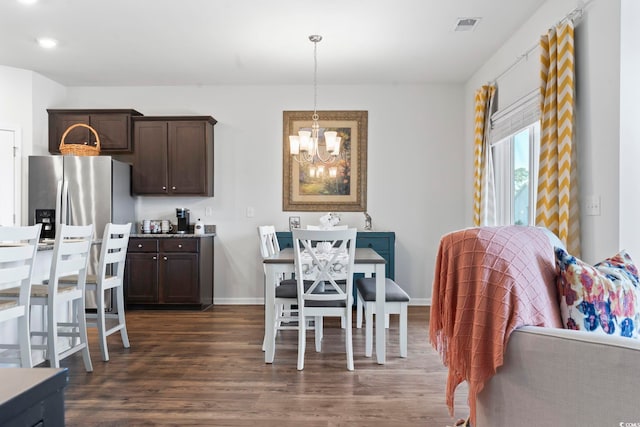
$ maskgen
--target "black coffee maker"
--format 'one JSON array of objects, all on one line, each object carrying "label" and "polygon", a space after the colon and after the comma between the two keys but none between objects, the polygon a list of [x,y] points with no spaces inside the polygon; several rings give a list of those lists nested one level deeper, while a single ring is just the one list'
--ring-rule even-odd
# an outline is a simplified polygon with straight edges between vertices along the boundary
[{"label": "black coffee maker", "polygon": [[177,234],[184,234],[189,232],[190,218],[190,213],[189,209],[181,208],[176,208],[177,222]]}]

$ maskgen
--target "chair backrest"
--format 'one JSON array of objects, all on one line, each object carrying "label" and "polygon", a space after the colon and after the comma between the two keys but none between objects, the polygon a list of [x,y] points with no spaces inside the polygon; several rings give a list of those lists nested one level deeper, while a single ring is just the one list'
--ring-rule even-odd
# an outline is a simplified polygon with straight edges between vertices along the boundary
[{"label": "chair backrest", "polygon": [[22,306],[28,307],[30,295],[32,274],[37,250],[38,241],[42,224],[22,227],[4,226],[0,227],[0,290],[11,288],[18,286],[20,287],[20,293],[18,304]]},{"label": "chair backrest", "polygon": [[275,227],[272,225],[266,225],[262,226],[258,226],[258,233],[260,241],[260,249],[262,257],[266,258],[275,254],[279,252],[280,250],[279,244],[276,235]]},{"label": "chair backrest", "polygon": [[98,271],[98,281],[104,280],[108,274],[117,280],[122,283],[124,275],[124,271],[129,239],[131,231],[131,223],[123,224],[118,224],[108,223],[105,227],[102,240]]},{"label": "chair backrest", "polygon": [[56,230],[56,236],[54,244],[53,255],[49,281],[49,297],[52,298],[57,294],[59,277],[78,274],[77,287],[84,292],[86,281],[86,275],[89,257],[89,253],[92,242],[94,229],[93,225],[81,226],[76,226],[61,224]]},{"label": "chair backrest", "polygon": [[[353,276],[357,230],[353,228],[344,230],[306,230],[296,229],[292,230],[294,253],[295,271],[297,282],[299,300],[334,301],[344,300],[351,307],[353,283]],[[338,280],[345,281],[346,285],[337,284]],[[314,281],[311,285],[305,285],[304,281]]]}]

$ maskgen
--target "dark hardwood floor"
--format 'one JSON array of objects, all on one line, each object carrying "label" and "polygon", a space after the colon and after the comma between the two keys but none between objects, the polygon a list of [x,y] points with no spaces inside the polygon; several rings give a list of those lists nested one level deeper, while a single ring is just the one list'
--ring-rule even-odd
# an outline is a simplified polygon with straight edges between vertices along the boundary
[{"label": "dark hardwood floor", "polygon": [[[445,401],[446,370],[428,341],[428,307],[409,307],[408,359],[399,358],[397,318],[393,317],[387,340],[387,364],[378,366],[374,358],[364,357],[364,329],[353,329],[355,371],[347,372],[342,331],[338,321],[326,320],[322,353],[315,353],[313,333],[309,332],[304,371],[296,371],[297,331],[280,331],[277,340],[274,364],[265,364],[261,348],[263,333],[263,306],[215,306],[206,312],[184,311],[127,311],[127,319],[131,348],[123,349],[118,333],[109,337],[110,362],[101,361],[95,328],[89,330],[90,344],[94,373],[85,373],[80,353],[60,362],[69,369],[69,382],[65,392],[67,426],[146,426],[150,425],[247,426],[424,426],[446,427],[456,421],[449,416]],[[466,388],[462,385],[456,394],[456,418],[467,417]]]}]

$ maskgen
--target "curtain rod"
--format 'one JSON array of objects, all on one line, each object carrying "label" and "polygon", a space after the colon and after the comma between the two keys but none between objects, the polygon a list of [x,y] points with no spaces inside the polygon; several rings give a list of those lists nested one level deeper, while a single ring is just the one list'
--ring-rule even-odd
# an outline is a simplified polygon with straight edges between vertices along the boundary
[{"label": "curtain rod", "polygon": [[[536,43],[525,51],[525,52],[517,57],[515,61],[493,79],[488,82],[491,84],[495,84],[501,78],[508,73],[518,65],[522,60],[527,59],[530,54],[539,47],[539,43]],[[585,8],[595,0],[588,0],[585,2],[583,0],[578,1],[578,6],[568,13],[561,19],[554,24],[558,25],[569,20],[575,20],[580,18],[583,15]]]}]

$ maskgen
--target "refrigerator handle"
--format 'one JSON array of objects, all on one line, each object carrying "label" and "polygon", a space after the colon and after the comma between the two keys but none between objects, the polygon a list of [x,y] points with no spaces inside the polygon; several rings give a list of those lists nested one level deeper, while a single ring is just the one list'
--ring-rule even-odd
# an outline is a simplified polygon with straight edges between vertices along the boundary
[{"label": "refrigerator handle", "polygon": [[69,221],[69,216],[68,218],[69,213],[67,211],[69,206],[68,205],[68,184],[67,180],[63,180],[62,183],[62,196],[61,201],[62,207],[61,222],[62,220],[65,225],[68,225]]},{"label": "refrigerator handle", "polygon": [[57,225],[61,224],[62,217],[61,216],[61,205],[62,191],[63,181],[59,179],[57,183],[56,198],[55,219],[55,223],[57,228]]}]

